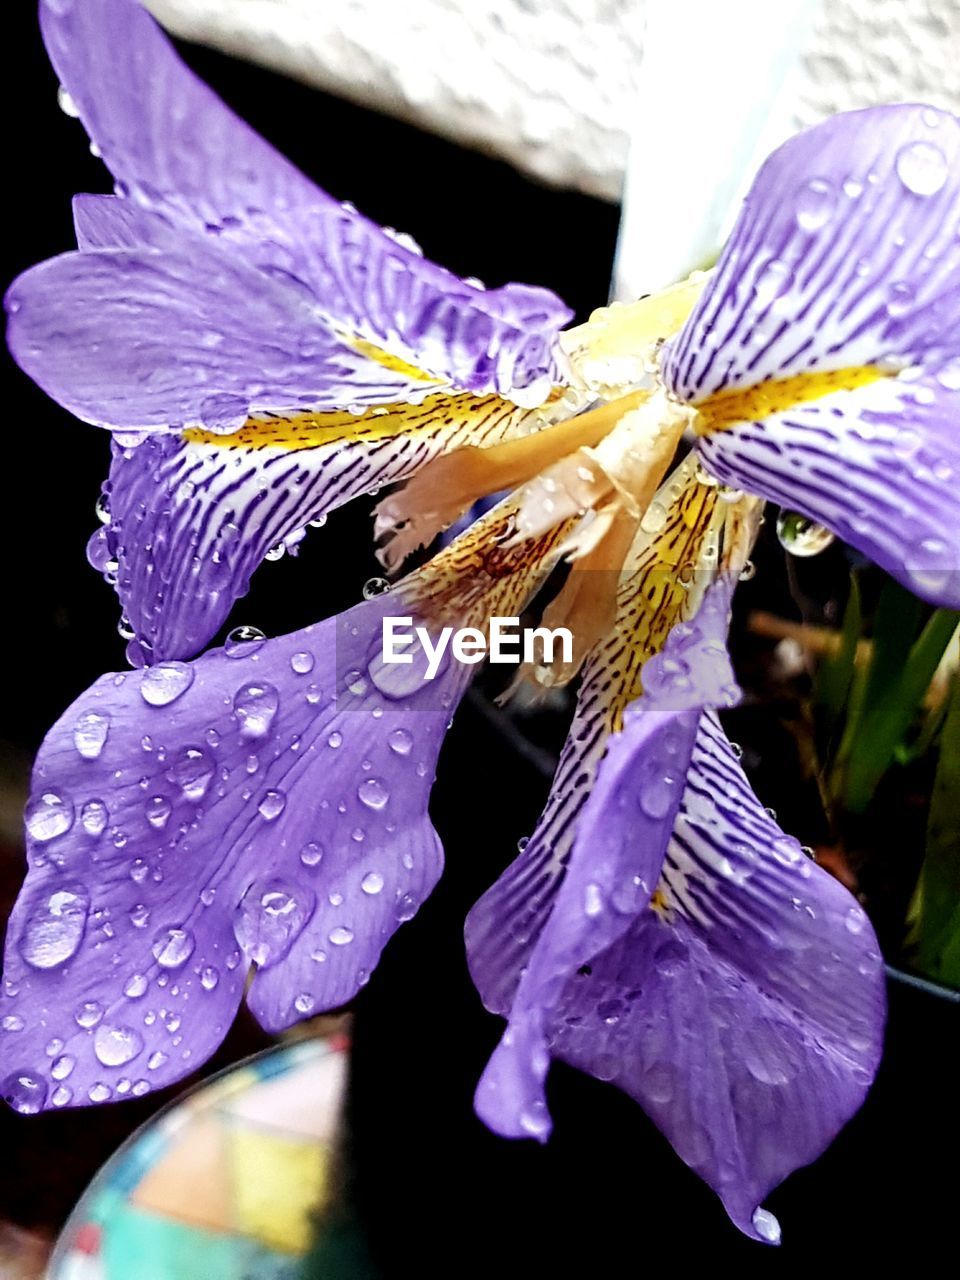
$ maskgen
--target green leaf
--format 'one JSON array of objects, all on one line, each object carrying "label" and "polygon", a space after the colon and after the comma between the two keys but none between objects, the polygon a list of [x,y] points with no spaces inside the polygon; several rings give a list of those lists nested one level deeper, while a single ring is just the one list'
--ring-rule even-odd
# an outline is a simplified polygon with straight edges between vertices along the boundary
[{"label": "green leaf", "polygon": [[852,688],[857,650],[862,628],[862,605],[858,579],[851,573],[849,594],[843,617],[840,646],[837,653],[822,660],[818,665],[814,685],[814,699],[820,714],[825,746],[822,758],[829,763],[831,748]]},{"label": "green leaf", "polygon": [[[887,610],[882,620],[879,611],[874,636],[874,653],[867,679],[857,724],[850,738],[844,780],[844,799],[848,811],[858,813],[866,809],[883,774],[893,761],[898,747],[916,717],[932,678],[957,625],[958,613],[938,609],[930,618],[917,639],[905,654],[902,647],[908,626],[902,618],[893,618]],[[891,629],[886,633],[880,630],[881,623]]]},{"label": "green leaf", "polygon": [[912,939],[916,947],[915,962],[927,975],[960,988],[960,675],[955,674],[940,742],[940,752],[931,800],[927,831],[926,851],[912,911],[913,927]]}]

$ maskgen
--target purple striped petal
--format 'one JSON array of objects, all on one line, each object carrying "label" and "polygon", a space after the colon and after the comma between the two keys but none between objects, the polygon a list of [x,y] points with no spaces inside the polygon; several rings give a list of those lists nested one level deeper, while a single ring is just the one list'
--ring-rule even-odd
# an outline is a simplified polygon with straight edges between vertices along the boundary
[{"label": "purple striped petal", "polygon": [[960,353],[960,244],[955,233],[960,204],[960,122],[948,112],[906,104],[840,114],[788,140],[762,166],[711,279],[679,335],[666,344],[662,368],[667,385],[685,400],[697,402],[720,390],[745,387],[794,374],[892,362],[893,366],[934,363]]},{"label": "purple striped petal", "polygon": [[[639,1102],[685,1161],[717,1192],[733,1222],[750,1237],[770,1243],[779,1242],[780,1226],[761,1202],[791,1171],[816,1159],[862,1103],[880,1059],[885,1011],[883,967],[873,930],[857,903],[833,877],[809,861],[757,801],[713,712],[701,719],[686,787],[660,880],[663,907],[642,912],[614,945],[590,960],[589,973],[571,975],[548,1028],[550,1053],[596,1076],[616,1083]],[[597,828],[587,820],[580,835],[585,845]],[[633,845],[640,865],[650,856],[637,844]]]},{"label": "purple striped petal", "polygon": [[489,444],[519,431],[530,413],[497,397],[432,397],[421,406],[399,406],[365,419],[346,413],[304,418],[299,425],[273,417],[228,436],[154,434],[132,449],[115,441],[108,485],[109,523],[95,534],[90,557],[99,568],[109,565],[126,616],[137,637],[142,656],[150,661],[193,656],[215,635],[235,600],[246,592],[251,574],[272,549],[298,543],[307,524],[362,493],[408,476],[438,453],[463,443]]},{"label": "purple striped petal", "polygon": [[614,942],[647,904],[659,878],[661,864],[684,789],[683,785],[702,708],[707,702],[729,704],[739,697],[725,648],[732,580],[724,577],[709,589],[693,622],[673,628],[664,650],[643,666],[644,696],[627,709],[624,731],[612,738],[577,825],[573,851],[511,998],[508,1029],[481,1080],[476,1099],[478,1114],[493,1129],[509,1137],[535,1136],[545,1140],[551,1128],[542,1086],[549,1063],[546,1026],[569,977],[596,954]]},{"label": "purple striped petal", "polygon": [[577,824],[575,847],[512,992],[508,1028],[477,1089],[477,1110],[489,1126],[509,1136],[547,1137],[551,1127],[542,1087],[551,1057],[559,1057],[604,1080],[615,1081],[641,1103],[685,1161],[717,1191],[735,1224],[757,1240],[779,1240],[779,1226],[760,1202],[791,1170],[816,1158],[862,1101],[878,1063],[884,1015],[882,963],[869,922],[846,890],[809,861],[756,799],[710,707],[727,704],[737,696],[723,646],[730,583],[722,579],[709,592],[694,622],[675,629],[662,655],[644,667],[644,695],[629,711],[623,732],[613,740]]},{"label": "purple striped petal", "polygon": [[940,606],[960,609],[960,363],[960,359],[927,369],[918,377],[885,378],[853,391],[839,392],[753,422],[745,421],[699,439],[698,448],[705,465],[719,480],[799,511],[834,531],[921,597]]},{"label": "purple striped petal", "polygon": [[209,653],[192,664],[162,664],[140,672],[103,677],[73,705],[47,736],[37,761],[27,819],[29,875],[9,925],[0,1016],[0,1078],[5,1096],[20,1110],[87,1104],[168,1084],[195,1068],[220,1042],[240,1000],[249,962],[259,966],[247,999],[263,1026],[276,1030],[311,1012],[343,1004],[365,981],[389,937],[431,890],[441,871],[441,847],[426,812],[436,756],[453,707],[471,670],[453,662],[432,682],[411,680],[398,687],[380,661],[381,619],[389,606],[380,598],[318,625],[279,639]]},{"label": "purple striped petal", "polygon": [[9,346],[18,363],[46,392],[80,418],[103,426],[162,429],[173,423],[233,430],[258,410],[323,408],[396,401],[430,386],[417,377],[370,360],[312,311],[310,301],[288,286],[256,270],[241,257],[186,233],[175,238],[168,230],[163,248],[122,248],[64,254],[28,270],[15,281],[6,295]]},{"label": "purple striped petal", "polygon": [[[322,192],[227,108],[180,60],[157,25],[135,0],[88,0],[70,5],[44,0],[40,14],[48,51],[61,80],[124,196],[161,214],[190,237],[218,244],[267,283],[283,281],[293,298],[307,299],[332,331],[346,330],[414,363],[442,381],[476,392],[496,390],[535,403],[558,378],[554,336],[571,313],[550,291],[513,284],[488,292],[463,282]],[[318,344],[310,326],[293,334],[312,350]],[[241,395],[244,388],[226,380],[215,391]],[[110,422],[111,412],[104,407],[86,416]],[[110,425],[148,425],[140,418]]]}]

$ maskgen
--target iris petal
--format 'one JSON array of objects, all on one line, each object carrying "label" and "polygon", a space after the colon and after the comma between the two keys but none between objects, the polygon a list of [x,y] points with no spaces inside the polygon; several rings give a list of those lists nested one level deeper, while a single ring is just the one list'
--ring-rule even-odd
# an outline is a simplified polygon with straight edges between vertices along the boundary
[{"label": "iris petal", "polygon": [[885,1007],[883,967],[870,923],[849,893],[825,871],[811,863],[756,799],[714,714],[706,711],[700,723],[683,798],[660,881],[659,909],[642,911],[614,945],[590,961],[590,974],[570,977],[548,1032],[552,1054],[623,1088],[641,1104],[684,1160],[717,1192],[734,1223],[749,1235],[772,1244],[780,1240],[778,1223],[760,1203],[790,1172],[818,1157],[862,1102],[880,1061]]},{"label": "iris petal", "polygon": [[634,545],[619,586],[617,623],[610,635],[585,662],[576,710],[542,816],[522,852],[469,911],[465,932],[471,974],[485,1005],[495,1013],[509,1013],[519,976],[554,905],[570,856],[579,820],[612,732],[620,728],[625,708],[640,692],[640,671],[647,659],[661,647],[672,625],[688,617],[695,609],[702,580],[691,576],[702,555],[704,542],[720,517],[715,489],[698,485],[692,458],[664,486],[652,506],[665,514],[663,527],[654,533],[642,533]]},{"label": "iris petal", "polygon": [[530,402],[541,398],[557,378],[554,335],[571,313],[550,291],[513,284],[487,292],[464,283],[325,194],[227,108],[181,61],[155,22],[136,0],[89,0],[70,6],[44,0],[40,12],[46,45],[59,77],[122,192],[139,205],[158,211],[193,237],[216,241],[265,279],[284,282],[293,296],[308,297],[329,324],[379,345],[466,390],[514,393]]},{"label": "iris petal", "polygon": [[835,532],[924,599],[941,606],[960,607],[960,358],[926,370],[920,377],[883,378],[852,391],[836,393],[753,422],[741,422],[699,439],[699,452],[706,466],[724,483],[753,492],[802,513]]},{"label": "iris petal", "polygon": [[518,433],[531,413],[495,396],[477,397],[466,394],[448,397],[432,396],[422,405],[392,405],[375,414],[327,413],[284,418],[273,414],[225,437],[203,432],[151,435],[134,448],[115,442],[108,486],[110,519],[104,534],[110,558],[118,561],[117,592],[146,659],[187,658],[201,649],[217,631],[236,599],[247,591],[250,576],[271,549],[301,535],[305,526],[359,494],[403,478],[446,449],[468,440],[486,445]]},{"label": "iris petal", "polygon": [[393,931],[413,915],[441,872],[441,849],[426,812],[437,752],[454,708],[474,668],[447,660],[434,680],[425,680],[422,662],[393,667],[383,663],[382,620],[387,614],[483,626],[491,614],[518,612],[555,561],[566,529],[517,550],[505,551],[517,508],[508,501],[387,595],[289,636],[211,651],[193,663],[164,662],[143,671],[102,677],[53,727],[39,752],[27,814],[28,876],[8,929],[0,1017],[0,1091],[19,1109],[81,1105],[169,1084],[200,1064],[219,1043],[240,1000],[247,963],[259,966],[247,999],[258,1017],[271,1030],[349,999],[366,979]]},{"label": "iris petal", "polygon": [[957,354],[960,317],[960,243],[955,234],[960,191],[960,121],[949,112],[903,104],[841,114],[786,141],[762,166],[717,266],[684,328],[664,347],[663,374],[669,388],[693,403],[724,389],[741,388],[794,374],[892,362],[894,366],[935,362]]}]

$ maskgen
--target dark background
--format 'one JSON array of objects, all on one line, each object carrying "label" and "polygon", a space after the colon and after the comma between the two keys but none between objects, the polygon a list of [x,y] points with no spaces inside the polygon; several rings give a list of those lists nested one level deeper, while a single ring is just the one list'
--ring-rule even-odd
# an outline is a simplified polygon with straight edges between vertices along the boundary
[{"label": "dark background", "polygon": [[[418,917],[398,934],[356,1007],[350,1179],[358,1218],[383,1275],[634,1275],[646,1269],[728,1263],[756,1274],[791,1274],[800,1267],[882,1263],[908,1248],[917,1267],[950,1257],[955,1233],[959,1006],[893,983],[888,1050],[879,1080],[863,1110],[815,1167],[797,1174],[767,1202],[783,1223],[785,1244],[778,1252],[746,1241],[729,1225],[717,1200],[679,1161],[634,1104],[611,1088],[556,1065],[550,1081],[555,1134],[547,1148],[495,1139],[472,1117],[472,1091],[501,1024],[483,1011],[465,973],[461,931],[464,912],[514,855],[517,839],[534,828],[547,784],[473,704],[464,705],[442,757],[432,810],[448,853],[448,874]],[[379,221],[413,233],[431,258],[494,286],[513,279],[548,285],[569,301],[581,319],[605,300],[619,218],[614,206],[530,184],[505,165],[252,67],[191,47],[187,58],[246,118],[324,187]],[[23,873],[18,823],[30,757],[50,723],[101,671],[124,666],[114,594],[85,563],[84,543],[96,524],[93,507],[109,460],[106,434],[71,419],[18,372],[4,352],[5,534],[0,721],[0,908],[4,917]],[[73,192],[110,190],[107,172],[88,152],[82,127],[61,112],[29,2],[7,15],[6,230],[2,279],[73,245],[69,200]],[[111,1107],[28,1118],[0,1109],[0,1218],[53,1234],[99,1164],[168,1094]],[[277,634],[354,603],[373,572],[367,501],[358,501],[308,537],[299,556],[264,566],[231,618]],[[789,787],[789,738],[752,728],[748,712],[736,727],[760,793],[804,843],[818,838],[808,802]],[[768,536],[758,552],[758,578],[741,592],[741,609],[756,600],[791,617],[801,612],[788,594],[780,550]],[[244,1015],[216,1060],[219,1066],[268,1042]],[[555,745],[559,727],[549,720],[535,727],[547,747]],[[839,549],[831,571],[846,574]]]}]

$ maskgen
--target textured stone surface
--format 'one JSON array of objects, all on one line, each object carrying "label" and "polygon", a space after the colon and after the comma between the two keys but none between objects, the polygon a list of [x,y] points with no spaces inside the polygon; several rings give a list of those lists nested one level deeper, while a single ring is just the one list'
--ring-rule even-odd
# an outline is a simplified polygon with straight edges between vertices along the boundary
[{"label": "textured stone surface", "polygon": [[[636,125],[645,19],[659,0],[377,0],[147,0],[162,21],[179,34],[216,45],[472,145],[498,153],[539,178],[618,200],[631,133]],[[883,101],[922,99],[960,111],[960,0],[809,0],[815,21],[802,42],[801,74],[795,78],[790,114],[793,126],[810,123],[836,110]],[[750,0],[726,0],[726,41],[712,47],[718,63],[754,44],[748,19]],[[713,0],[673,0],[672,11],[684,13],[691,41],[709,24]],[[696,86],[677,66],[677,96],[696,94]]]}]

